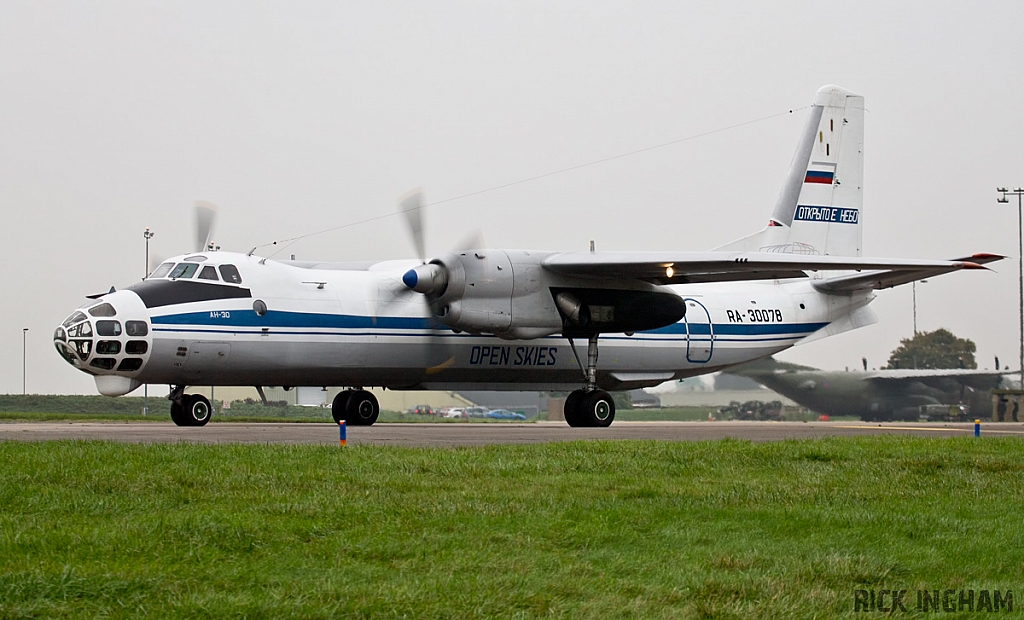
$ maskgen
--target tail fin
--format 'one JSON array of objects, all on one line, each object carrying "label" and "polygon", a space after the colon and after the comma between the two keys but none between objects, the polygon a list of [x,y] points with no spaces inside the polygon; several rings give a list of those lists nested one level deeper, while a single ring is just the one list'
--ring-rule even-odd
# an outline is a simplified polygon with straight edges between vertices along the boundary
[{"label": "tail fin", "polygon": [[864,98],[837,86],[829,85],[818,90],[784,184],[767,227],[757,233],[722,246],[718,250],[772,252],[815,255],[860,256],[862,248],[862,220]]}]

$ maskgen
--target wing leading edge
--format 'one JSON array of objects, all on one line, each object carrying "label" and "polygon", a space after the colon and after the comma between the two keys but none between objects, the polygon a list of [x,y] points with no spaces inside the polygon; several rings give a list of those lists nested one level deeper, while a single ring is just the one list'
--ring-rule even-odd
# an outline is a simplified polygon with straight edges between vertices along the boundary
[{"label": "wing leading edge", "polygon": [[963,269],[985,269],[983,263],[999,260],[1004,257],[991,254],[980,254],[957,260],[919,260],[778,254],[754,252],[704,252],[700,253],[678,252],[657,253],[649,252],[603,252],[599,253],[562,253],[547,257],[542,264],[546,269],[564,275],[604,279],[636,279],[658,284],[675,284],[799,278],[806,278],[808,271],[854,271],[861,272],[827,279],[815,284],[822,292],[843,292],[860,289],[882,288]]},{"label": "wing leading edge", "polygon": [[[850,274],[829,278],[814,284],[817,289],[829,293],[843,293],[869,289],[878,290],[892,287],[923,279],[940,275],[957,270],[957,268],[937,268],[932,270],[922,269],[901,269],[878,270],[867,273]],[[992,254],[976,254],[972,256],[951,260],[950,264],[973,265],[959,268],[985,268],[981,265],[1004,259],[1004,256]]]},{"label": "wing leading edge", "polygon": [[969,369],[888,369],[869,373],[865,376],[866,380],[885,386],[891,389],[900,389],[913,382],[919,382],[937,389],[943,389],[947,381],[954,381],[976,389],[988,389],[994,387],[1003,376],[1016,375],[1020,371],[996,371]]}]

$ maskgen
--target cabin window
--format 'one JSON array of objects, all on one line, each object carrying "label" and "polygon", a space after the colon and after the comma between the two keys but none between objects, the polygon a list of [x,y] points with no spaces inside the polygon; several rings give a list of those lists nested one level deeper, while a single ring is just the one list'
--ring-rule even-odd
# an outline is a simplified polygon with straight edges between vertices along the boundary
[{"label": "cabin window", "polygon": [[148,324],[144,321],[131,321],[126,321],[125,327],[127,335],[134,337],[145,337],[148,333]]},{"label": "cabin window", "polygon": [[123,371],[130,372],[138,370],[142,367],[143,360],[136,358],[127,358],[123,359],[117,369],[119,371]]},{"label": "cabin window", "polygon": [[152,278],[161,278],[166,276],[170,271],[174,264],[173,262],[167,262],[162,264],[156,269],[152,273],[149,277]]},{"label": "cabin window", "polygon": [[145,341],[128,341],[125,346],[125,351],[127,354],[138,355],[144,355],[148,350],[148,343]]},{"label": "cabin window", "polygon": [[168,277],[172,279],[185,278],[191,278],[195,273],[198,267],[196,264],[183,263],[179,263],[170,273]]},{"label": "cabin window", "polygon": [[199,279],[210,280],[216,281],[219,279],[217,275],[216,269],[212,265],[208,265],[203,267],[198,276]]},{"label": "cabin window", "polygon": [[241,284],[242,280],[238,271],[234,265],[226,264],[219,267],[222,279],[226,282],[237,284]]},{"label": "cabin window", "polygon": [[113,320],[101,320],[96,322],[96,331],[99,336],[119,336],[121,333],[121,325],[119,321]]},{"label": "cabin window", "polygon": [[254,301],[253,306],[254,312],[259,316],[264,316],[267,312],[268,309],[266,303],[263,301],[258,299]]},{"label": "cabin window", "polygon": [[120,353],[121,347],[121,342],[114,340],[101,340],[97,342],[96,349],[96,354],[113,355]]},{"label": "cabin window", "polygon": [[101,369],[106,370],[112,370],[116,364],[116,360],[112,358],[98,358],[93,360],[90,364],[90,366]]}]

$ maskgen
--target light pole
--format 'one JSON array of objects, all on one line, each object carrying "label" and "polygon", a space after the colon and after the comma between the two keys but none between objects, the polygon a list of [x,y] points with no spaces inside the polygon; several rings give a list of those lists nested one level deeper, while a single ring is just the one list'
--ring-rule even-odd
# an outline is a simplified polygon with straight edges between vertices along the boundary
[{"label": "light pole", "polygon": [[1024,194],[1024,188],[1018,187],[1011,191],[1004,187],[998,187],[996,191],[1002,194],[996,201],[1000,203],[1009,203],[1008,196],[1014,195],[1018,197],[1018,228],[1019,246],[1018,250],[1019,264],[1019,292],[1020,348],[1021,389],[1024,389],[1024,203],[1021,198]]},{"label": "light pole", "polygon": [[145,264],[144,279],[148,278],[149,272],[149,240],[155,235],[148,226],[144,231],[145,245]]},{"label": "light pole", "polygon": [[27,394],[26,387],[27,367],[26,362],[27,358],[26,351],[27,351],[26,344],[27,330],[28,332],[29,328],[23,328],[23,396]]},{"label": "light pole", "polygon": [[[916,292],[916,287],[917,281],[912,282],[913,302],[913,334],[915,337],[918,333],[917,324],[917,315]],[[922,283],[927,283],[929,280],[923,279],[919,281]]]},{"label": "light pole", "polygon": [[[149,241],[155,234],[147,226],[144,232],[145,244],[145,263],[144,280],[149,277]],[[148,384],[144,384],[144,403],[143,414],[145,417],[148,413]]]}]

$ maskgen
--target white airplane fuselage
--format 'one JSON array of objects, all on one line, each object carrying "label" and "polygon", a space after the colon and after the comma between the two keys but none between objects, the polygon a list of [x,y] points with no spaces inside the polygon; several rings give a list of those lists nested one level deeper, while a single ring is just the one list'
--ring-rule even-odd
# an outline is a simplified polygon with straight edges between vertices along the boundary
[{"label": "white airplane fuselage", "polygon": [[[544,252],[485,248],[447,253],[425,261],[391,261],[353,265],[278,261],[227,252],[198,252],[165,262],[142,283],[104,295],[72,314],[53,335],[57,350],[71,365],[95,376],[100,393],[123,395],[147,383],[170,384],[171,418],[178,425],[203,425],[210,419],[211,403],[199,394],[184,394],[185,386],[205,385],[380,387],[395,389],[526,389],[571,390],[563,408],[569,426],[605,427],[614,420],[614,400],[607,390],[640,388],[713,371],[777,353],[798,343],[858,328],[877,320],[867,305],[879,290],[963,269],[978,269],[1002,256],[979,254],[952,260],[862,258],[864,98],[829,84],[817,90],[778,199],[763,229],[707,252]],[[362,425],[376,422],[380,405],[366,389],[347,389],[332,402],[333,419]],[[398,200],[418,249],[424,247],[420,214],[425,204],[422,191],[412,191]],[[196,241],[210,238],[202,225]]]},{"label": "white airplane fuselage", "polygon": [[[416,261],[388,261],[353,269],[316,268],[227,252],[207,252],[170,260],[179,265],[190,259],[201,267],[235,265],[241,283],[191,278],[155,278],[103,296],[82,307],[54,334],[57,348],[71,364],[95,376],[101,393],[122,395],[144,383],[180,385],[377,386],[395,389],[576,389],[584,382],[581,365],[586,365],[586,338],[578,348],[579,363],[565,335],[552,334],[537,338],[508,340],[494,335],[459,332],[438,324],[425,297],[406,288],[401,278]],[[607,390],[640,387],[695,375],[777,353],[859,309],[875,296],[870,293],[840,296],[819,293],[807,278],[798,280],[676,285],[668,287],[686,301],[686,315],[677,323],[645,332],[601,335],[597,383]],[[105,307],[94,317],[89,309]]]}]

